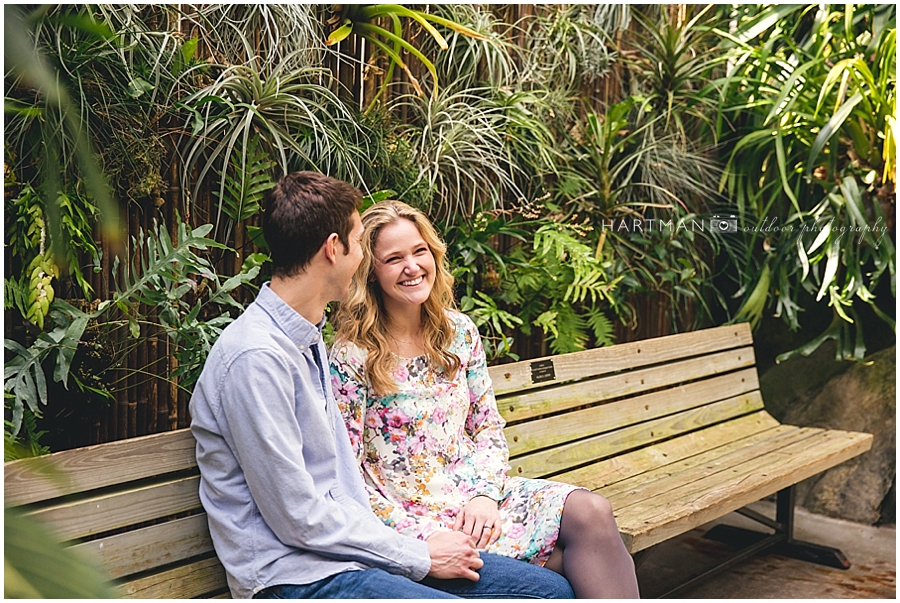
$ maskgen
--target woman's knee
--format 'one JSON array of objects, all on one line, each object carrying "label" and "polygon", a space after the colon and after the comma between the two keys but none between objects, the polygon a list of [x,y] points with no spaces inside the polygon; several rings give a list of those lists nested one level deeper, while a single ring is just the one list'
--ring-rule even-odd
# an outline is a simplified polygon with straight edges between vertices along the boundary
[{"label": "woman's knee", "polygon": [[571,493],[567,499],[563,511],[563,522],[571,525],[578,530],[601,529],[605,531],[615,528],[616,524],[611,504],[608,500],[601,496],[586,490],[576,490]]}]

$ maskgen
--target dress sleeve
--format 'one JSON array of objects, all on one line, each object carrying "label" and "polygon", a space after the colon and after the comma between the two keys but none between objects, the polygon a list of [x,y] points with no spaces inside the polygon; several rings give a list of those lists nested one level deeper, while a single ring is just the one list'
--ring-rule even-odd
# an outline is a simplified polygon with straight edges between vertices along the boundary
[{"label": "dress sleeve", "polygon": [[429,518],[409,513],[403,508],[402,503],[394,503],[381,491],[367,469],[367,464],[374,461],[367,460],[364,442],[375,435],[370,431],[376,427],[366,424],[366,411],[369,386],[364,374],[365,358],[356,355],[345,345],[336,344],[332,350],[329,361],[332,379],[332,390],[346,425],[353,452],[358,461],[364,484],[372,510],[386,525],[393,528],[400,533],[424,541],[435,532],[448,530],[443,523]]},{"label": "dress sleeve", "polygon": [[354,357],[345,345],[336,342],[329,355],[329,363],[332,385],[332,391],[345,423],[354,455],[362,467],[363,455],[362,437],[367,395],[367,387],[364,377],[364,361]]},{"label": "dress sleeve", "polygon": [[470,408],[466,423],[466,431],[475,443],[474,465],[477,472],[477,480],[475,484],[475,496],[482,495],[499,501],[507,479],[509,451],[503,430],[505,422],[498,410],[489,374],[483,345],[476,326],[469,318],[463,317],[464,340],[469,352],[468,361],[464,369],[469,392]]}]

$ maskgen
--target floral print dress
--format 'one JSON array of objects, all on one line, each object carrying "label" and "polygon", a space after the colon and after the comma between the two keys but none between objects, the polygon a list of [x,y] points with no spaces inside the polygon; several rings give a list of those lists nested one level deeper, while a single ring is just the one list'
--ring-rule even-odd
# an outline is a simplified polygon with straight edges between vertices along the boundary
[{"label": "floral print dress", "polygon": [[400,391],[383,397],[372,392],[365,379],[366,352],[353,344],[335,342],[330,355],[333,391],[343,415],[354,451],[357,455],[373,510],[385,523],[404,534],[424,540],[436,531],[450,529],[462,507],[475,496],[484,495],[497,501],[502,525],[501,536],[486,551],[544,565],[557,540],[564,501],[575,486],[545,480],[508,477],[508,447],[502,430],[505,424],[497,409],[480,337],[474,323],[462,313],[450,312],[457,333],[450,349],[461,359],[460,370],[451,378],[429,367],[425,356],[409,359],[399,358],[393,374]]}]

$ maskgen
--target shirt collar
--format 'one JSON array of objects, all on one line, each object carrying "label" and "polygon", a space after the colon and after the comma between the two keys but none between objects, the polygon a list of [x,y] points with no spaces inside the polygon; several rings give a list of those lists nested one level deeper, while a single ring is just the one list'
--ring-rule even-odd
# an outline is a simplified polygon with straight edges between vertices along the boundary
[{"label": "shirt collar", "polygon": [[288,305],[284,300],[271,290],[267,281],[261,288],[257,297],[256,301],[273,319],[282,331],[303,350],[317,344],[322,338],[321,331],[325,323],[324,315],[318,325],[314,325]]}]

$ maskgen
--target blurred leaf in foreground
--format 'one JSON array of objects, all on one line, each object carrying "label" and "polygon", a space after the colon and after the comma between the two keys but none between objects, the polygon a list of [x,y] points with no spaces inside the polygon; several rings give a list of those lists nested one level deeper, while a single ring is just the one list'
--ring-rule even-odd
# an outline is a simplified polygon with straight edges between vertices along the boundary
[{"label": "blurred leaf in foreground", "polygon": [[110,583],[100,571],[75,551],[65,547],[43,526],[22,514],[20,510],[7,508],[4,512],[5,537],[4,560],[4,598],[116,598]]}]

